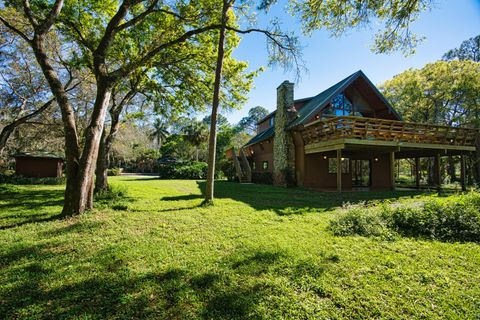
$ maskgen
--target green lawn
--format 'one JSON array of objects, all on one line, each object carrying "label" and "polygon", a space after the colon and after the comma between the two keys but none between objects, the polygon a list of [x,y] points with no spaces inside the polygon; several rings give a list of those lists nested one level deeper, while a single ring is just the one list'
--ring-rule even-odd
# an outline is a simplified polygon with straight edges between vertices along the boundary
[{"label": "green lawn", "polygon": [[57,219],[61,208],[62,186],[0,185],[0,317],[37,319],[41,318],[120,319],[143,318],[161,319],[292,318],[298,319],[381,318],[433,318],[480,319],[480,245],[472,243],[449,243],[403,238],[392,241],[361,237],[334,237],[327,227],[337,208],[344,202],[419,196],[413,192],[345,193],[341,195],[258,185],[245,185],[223,182],[216,183],[217,201],[214,207],[201,207],[203,182],[189,181],[163,181],[150,178],[118,177],[111,179],[113,185],[128,187],[128,197],[116,203],[100,204],[93,212],[69,219]]}]

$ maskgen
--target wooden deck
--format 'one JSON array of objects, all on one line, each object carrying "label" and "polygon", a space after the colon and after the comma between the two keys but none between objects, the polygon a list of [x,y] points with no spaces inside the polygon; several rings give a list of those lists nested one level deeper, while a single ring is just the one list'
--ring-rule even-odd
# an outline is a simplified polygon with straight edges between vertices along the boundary
[{"label": "wooden deck", "polygon": [[304,140],[306,153],[320,152],[344,148],[346,144],[353,144],[391,147],[443,149],[447,150],[474,151],[477,137],[479,133],[477,129],[436,125],[381,119],[359,117],[342,116],[318,120],[306,125],[302,129],[302,135]]}]

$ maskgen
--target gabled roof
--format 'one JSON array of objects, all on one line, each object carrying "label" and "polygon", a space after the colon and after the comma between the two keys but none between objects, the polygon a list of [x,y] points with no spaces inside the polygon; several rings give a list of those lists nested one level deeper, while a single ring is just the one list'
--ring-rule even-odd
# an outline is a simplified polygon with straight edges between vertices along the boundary
[{"label": "gabled roof", "polygon": [[246,147],[265,140],[273,136],[274,136],[274,126],[272,126],[258,134],[248,141],[246,145],[244,146]]},{"label": "gabled roof", "polygon": [[43,158],[60,159],[64,159],[63,155],[51,152],[43,151],[36,151],[32,152],[20,152],[16,154],[13,155],[13,157],[18,158],[22,157],[27,158]]},{"label": "gabled roof", "polygon": [[[275,109],[274,111],[273,111],[261,119],[256,123],[257,125],[263,122],[272,116],[275,115],[276,111]],[[296,103],[308,101],[314,98],[315,97],[305,97],[307,98],[296,99],[295,98],[294,103]]]},{"label": "gabled roof", "polygon": [[[286,128],[289,129],[305,124],[309,121],[325,107],[334,98],[348,87],[354,83],[357,79],[362,78],[368,86],[374,93],[385,105],[391,113],[392,113],[400,120],[402,120],[401,116],[397,113],[386,99],[371,81],[366,76],[361,70],[359,70],[320,93],[316,96],[302,99],[294,100],[294,102],[299,102],[308,101],[298,112],[297,118],[290,123]],[[258,134],[249,141],[246,145],[247,146],[266,140],[274,135],[274,127],[271,127],[266,130]],[[275,110],[257,123],[259,123],[264,121],[277,112]]]},{"label": "gabled roof", "polygon": [[374,91],[377,96],[382,100],[391,112],[395,114],[400,120],[401,117],[393,108],[385,98],[371,82],[361,70],[359,70],[351,75],[344,79],[322,92],[316,96],[308,103],[298,112],[298,117],[293,122],[289,124],[288,128],[292,128],[296,126],[304,124],[310,120],[314,116],[319,113],[321,109],[327,105],[330,101],[344,90],[360,77],[364,79]]}]

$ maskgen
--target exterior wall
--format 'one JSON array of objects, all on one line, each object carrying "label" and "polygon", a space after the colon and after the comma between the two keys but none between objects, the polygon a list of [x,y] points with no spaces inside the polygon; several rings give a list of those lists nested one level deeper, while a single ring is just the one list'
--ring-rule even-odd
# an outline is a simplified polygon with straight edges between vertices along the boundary
[{"label": "exterior wall", "polygon": [[[304,159],[304,178],[303,185],[307,187],[317,188],[334,189],[336,188],[336,174],[332,174],[328,173],[328,158],[332,158],[336,159],[336,152],[329,152],[325,153],[305,154]],[[371,182],[370,189],[391,189],[393,185],[390,176],[390,160],[388,152],[383,154],[379,154],[368,158],[351,156],[347,154],[343,157],[351,159],[360,159],[371,160]],[[349,174],[342,174],[342,190],[348,190],[352,188],[352,171],[350,166]],[[327,156],[327,160],[323,158]]]},{"label": "exterior wall", "polygon": [[[252,172],[262,173],[267,172],[273,172],[273,138],[250,146],[250,150],[253,151],[251,167],[252,167]],[[263,165],[264,160],[268,162],[268,169],[264,170]],[[254,167],[256,169],[253,169],[253,163],[255,164]]]},{"label": "exterior wall", "polygon": [[[308,187],[317,188],[336,189],[336,173],[332,174],[328,173],[328,162],[328,158],[336,158],[336,152],[330,152],[324,153],[305,154],[305,165],[304,182],[304,186]],[[342,189],[347,190],[352,188],[352,180],[351,169],[348,174],[342,174]],[[327,159],[324,159],[325,156]]]},{"label": "exterior wall", "polygon": [[58,159],[46,158],[22,157],[16,157],[16,175],[20,175],[26,177],[60,177],[62,173],[62,160]]},{"label": "exterior wall", "polygon": [[266,130],[270,127],[270,118],[272,117],[269,117],[257,125],[257,134],[262,132]]},{"label": "exterior wall", "polygon": [[[371,159],[371,189],[388,189],[392,188],[393,184],[390,177],[390,156],[387,152],[387,154],[380,154],[376,156]],[[378,161],[374,160],[378,158]]]},{"label": "exterior wall", "polygon": [[296,131],[294,131],[290,134],[292,134],[292,138],[295,146],[295,170],[296,180],[297,186],[303,186],[304,184],[305,162],[305,156],[303,139],[300,132]]}]

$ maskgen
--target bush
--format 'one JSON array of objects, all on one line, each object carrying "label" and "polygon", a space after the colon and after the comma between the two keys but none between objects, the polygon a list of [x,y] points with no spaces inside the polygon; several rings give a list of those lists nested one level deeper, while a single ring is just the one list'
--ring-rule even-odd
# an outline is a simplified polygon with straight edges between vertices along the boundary
[{"label": "bush", "polygon": [[335,235],[388,236],[398,233],[405,236],[418,237],[448,241],[467,241],[480,242],[480,193],[474,192],[466,195],[454,196],[443,199],[432,199],[419,203],[409,203],[393,206],[384,204],[379,207],[355,207],[344,212],[331,221],[330,227]]},{"label": "bush", "polygon": [[162,179],[206,179],[208,166],[206,162],[178,162],[176,163],[164,164],[160,165],[159,172],[159,177]]},{"label": "bush", "polygon": [[234,165],[233,160],[227,159],[225,159],[220,162],[220,169],[223,174],[227,179],[229,181],[237,181],[238,179],[236,172],[235,166]]},{"label": "bush", "polygon": [[379,236],[383,237],[392,235],[388,225],[388,220],[385,220],[379,209],[375,208],[361,207],[357,206],[350,209],[347,209],[339,216],[335,220],[331,221],[330,228],[333,231],[334,235],[343,236],[353,235],[368,236]]},{"label": "bush", "polygon": [[107,170],[107,175],[110,176],[117,176],[121,175],[122,171],[122,168],[114,167],[115,168],[111,168]]},{"label": "bush", "polygon": [[38,184],[47,185],[60,185],[65,183],[65,177],[53,177],[37,178],[29,177],[4,175],[0,175],[0,183],[16,184],[21,185],[34,185]]}]

